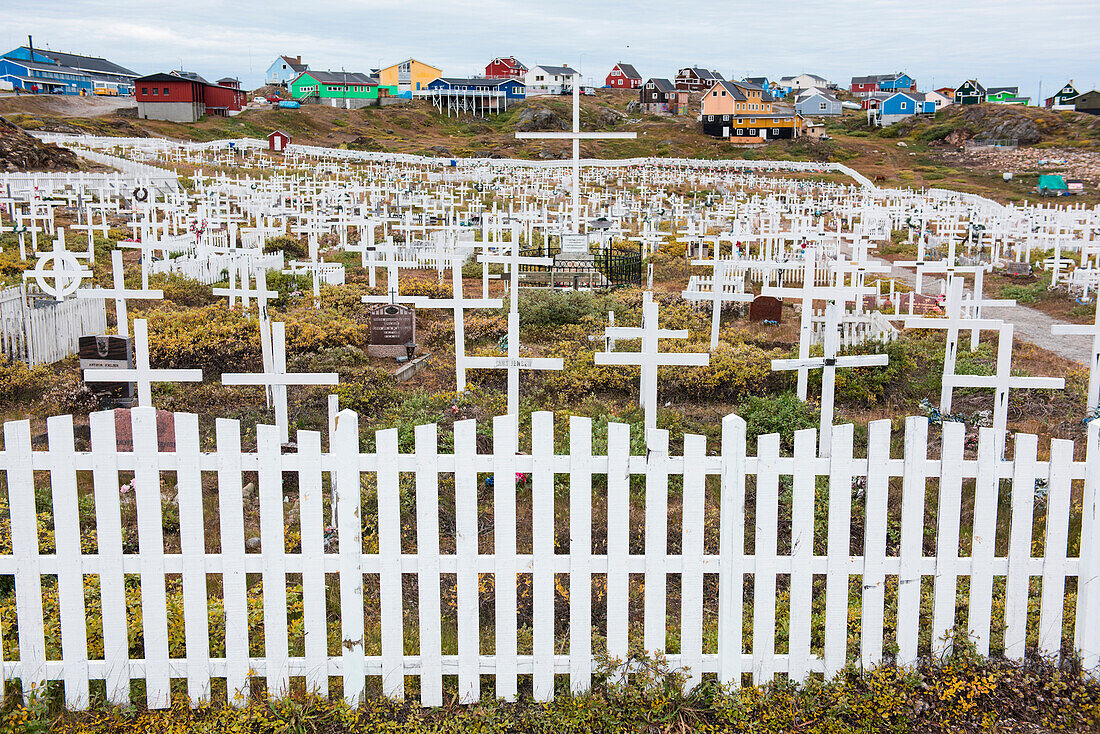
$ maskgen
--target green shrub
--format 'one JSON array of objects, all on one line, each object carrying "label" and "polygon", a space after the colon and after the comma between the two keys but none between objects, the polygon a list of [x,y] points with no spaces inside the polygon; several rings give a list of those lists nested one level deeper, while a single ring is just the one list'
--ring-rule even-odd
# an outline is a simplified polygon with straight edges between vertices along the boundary
[{"label": "green shrub", "polygon": [[365,418],[377,418],[398,401],[399,394],[392,376],[381,368],[371,367],[340,383],[335,392],[339,397],[341,409],[352,409]]},{"label": "green shrub", "polygon": [[746,432],[751,447],[759,436],[775,433],[780,435],[782,444],[789,449],[793,445],[794,431],[806,428],[816,428],[819,421],[814,410],[806,403],[800,401],[794,392],[784,392],[772,395],[750,395],[739,404],[737,412],[746,422]]},{"label": "green shrub", "polygon": [[287,235],[280,236],[268,239],[265,243],[263,249],[264,253],[272,253],[281,250],[288,259],[304,259],[308,257],[308,250],[307,245],[298,239]]},{"label": "green shrub", "polygon": [[[149,288],[162,290],[164,294],[164,301],[189,308],[200,307],[212,304],[215,300],[211,286],[204,284],[197,280],[175,273],[153,274],[149,279]],[[135,276],[135,286],[139,281],[139,276]]]}]

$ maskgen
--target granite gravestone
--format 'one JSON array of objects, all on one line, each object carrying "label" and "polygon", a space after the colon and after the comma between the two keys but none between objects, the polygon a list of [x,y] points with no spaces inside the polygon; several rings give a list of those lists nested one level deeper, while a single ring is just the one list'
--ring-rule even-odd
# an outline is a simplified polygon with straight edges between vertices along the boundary
[{"label": "granite gravestone", "polygon": [[749,311],[749,317],[751,322],[766,322],[781,323],[782,301],[778,298],[770,296],[756,296],[751,303]]},{"label": "granite gravestone", "polygon": [[398,304],[382,304],[369,311],[370,335],[368,354],[374,357],[398,357],[407,355],[406,344],[416,342],[416,322],[414,309]]},{"label": "granite gravestone", "polygon": [[[81,370],[90,369],[128,369],[133,368],[132,344],[130,338],[114,335],[81,336],[78,341],[78,351]],[[112,383],[104,382],[87,383],[90,390],[108,407],[130,407],[134,404],[133,383],[127,382]]]}]

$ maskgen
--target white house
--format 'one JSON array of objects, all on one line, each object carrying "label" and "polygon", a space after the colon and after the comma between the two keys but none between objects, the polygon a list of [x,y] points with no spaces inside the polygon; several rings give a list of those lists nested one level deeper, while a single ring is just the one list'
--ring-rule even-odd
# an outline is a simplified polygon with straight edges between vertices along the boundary
[{"label": "white house", "polygon": [[302,63],[301,56],[291,57],[283,55],[277,58],[266,71],[265,80],[266,84],[273,85],[286,86],[303,72],[309,69],[308,65]]},{"label": "white house", "polygon": [[832,85],[827,80],[819,76],[812,74],[805,73],[796,76],[784,77],[778,82],[781,87],[790,87],[795,93],[815,87],[823,89],[827,89]]},{"label": "white house", "polygon": [[935,91],[930,91],[925,93],[924,93],[926,102],[929,101],[933,102],[937,111],[954,103],[954,99]]},{"label": "white house", "polygon": [[558,66],[534,65],[524,76],[527,97],[542,95],[560,95],[566,90],[571,90],[573,76],[579,73],[569,66]]}]

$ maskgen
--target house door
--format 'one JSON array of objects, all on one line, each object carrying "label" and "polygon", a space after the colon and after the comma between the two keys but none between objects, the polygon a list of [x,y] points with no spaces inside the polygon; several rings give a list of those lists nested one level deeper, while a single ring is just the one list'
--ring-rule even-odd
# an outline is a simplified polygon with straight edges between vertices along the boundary
[{"label": "house door", "polygon": [[282,150],[282,145],[283,145],[281,137],[275,135],[274,142],[274,150],[278,152]]},{"label": "house door", "polygon": [[722,137],[726,138],[730,137],[730,127],[728,126],[724,126],[723,128]]},{"label": "house door", "polygon": [[766,140],[767,138],[767,130],[763,128],[762,127],[759,131],[760,138]]}]

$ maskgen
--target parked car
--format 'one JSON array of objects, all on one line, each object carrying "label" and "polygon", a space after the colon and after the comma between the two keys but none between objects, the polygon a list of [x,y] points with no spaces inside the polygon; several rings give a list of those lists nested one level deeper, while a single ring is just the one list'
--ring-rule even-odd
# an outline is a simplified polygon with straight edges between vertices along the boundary
[{"label": "parked car", "polygon": [[277,95],[268,95],[265,99],[269,102],[275,104],[279,103],[282,99]]}]

